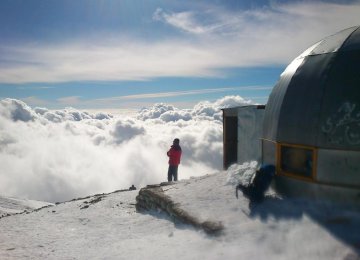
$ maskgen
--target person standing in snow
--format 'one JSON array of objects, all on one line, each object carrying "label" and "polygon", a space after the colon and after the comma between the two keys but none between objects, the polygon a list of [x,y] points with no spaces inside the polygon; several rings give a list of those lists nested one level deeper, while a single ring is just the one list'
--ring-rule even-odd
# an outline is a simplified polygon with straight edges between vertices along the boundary
[{"label": "person standing in snow", "polygon": [[169,158],[168,178],[169,183],[171,180],[177,181],[178,173],[178,166],[180,163],[181,156],[182,154],[182,150],[179,144],[180,140],[177,138],[175,138],[173,142],[173,144],[170,149],[167,153],[167,155]]}]

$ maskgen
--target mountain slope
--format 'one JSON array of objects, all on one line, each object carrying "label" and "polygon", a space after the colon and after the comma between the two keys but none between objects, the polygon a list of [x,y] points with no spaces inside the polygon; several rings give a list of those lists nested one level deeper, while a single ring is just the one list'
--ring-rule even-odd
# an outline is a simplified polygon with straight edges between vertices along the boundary
[{"label": "mountain slope", "polygon": [[54,204],[40,201],[22,199],[14,198],[9,198],[1,196],[0,197],[0,218],[4,216],[20,213],[24,212],[25,211],[31,211],[35,209],[41,208],[49,205],[53,205]]},{"label": "mountain slope", "polygon": [[217,236],[210,236],[188,225],[178,223],[174,224],[166,214],[160,212],[138,213],[135,208],[135,201],[138,191],[132,191],[92,196],[88,198],[60,204],[27,214],[16,215],[0,219],[0,259],[21,259],[25,258],[44,259],[246,259],[355,259],[359,257],[360,235],[356,230],[360,230],[360,212],[339,209],[332,205],[316,203],[303,200],[285,200],[278,197],[271,190],[263,204],[257,205],[249,205],[249,201],[241,196],[236,200],[233,185],[227,183],[228,176],[223,172],[210,175],[185,180],[164,188],[164,192],[185,209],[203,220],[209,219],[222,222],[225,228],[222,234]]}]

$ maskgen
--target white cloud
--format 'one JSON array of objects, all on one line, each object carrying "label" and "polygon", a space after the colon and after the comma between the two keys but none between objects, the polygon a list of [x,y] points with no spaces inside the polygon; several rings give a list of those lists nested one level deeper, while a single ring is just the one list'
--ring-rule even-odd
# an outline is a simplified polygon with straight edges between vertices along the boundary
[{"label": "white cloud", "polygon": [[160,21],[167,23],[184,31],[197,34],[201,34],[206,33],[211,31],[217,27],[216,25],[206,26],[202,25],[197,21],[195,12],[190,11],[175,13],[168,13],[164,12],[161,8],[158,8],[155,12],[153,16],[154,19]]},{"label": "white cloud", "polygon": [[125,121],[123,120],[118,120],[115,124],[114,128],[110,133],[113,137],[116,144],[119,144],[123,142],[128,141],[137,136],[145,134],[145,128],[139,125],[134,121],[129,119]]},{"label": "white cloud", "polygon": [[2,195],[36,199],[48,201],[61,201],[98,192],[107,192],[117,189],[127,188],[133,184],[138,187],[166,180],[167,166],[166,152],[175,137],[180,138],[183,151],[183,156],[179,171],[180,178],[187,178],[213,172],[222,168],[222,125],[220,108],[248,104],[249,102],[237,96],[222,98],[214,103],[203,102],[192,109],[182,110],[170,105],[158,104],[142,110],[134,117],[117,116],[112,117],[104,113],[95,114],[70,108],[59,110],[51,110],[44,108],[31,108],[20,100],[6,99],[0,101],[0,188]]},{"label": "white cloud", "polygon": [[223,76],[225,68],[274,65],[278,64],[285,65],[313,43],[342,29],[360,24],[360,1],[349,4],[337,4],[321,2],[299,1],[285,4],[274,4],[269,7],[244,11],[231,11],[212,6],[199,10],[176,12],[171,12],[159,9],[154,13],[154,22],[168,24],[176,31],[185,32],[171,38],[152,40],[110,37],[102,37],[97,40],[82,39],[75,42],[60,42],[55,44],[39,45],[24,43],[20,46],[0,46],[3,59],[12,62],[7,66],[0,66],[0,82],[5,83],[44,82],[56,82],[90,80],[110,81],[123,80],[146,80],[158,77],[216,77]]},{"label": "white cloud", "polygon": [[60,103],[60,104],[68,106],[75,105],[81,102],[80,97],[78,96],[68,96],[70,97],[65,97],[57,99],[58,103]]},{"label": "white cloud", "polygon": [[35,105],[39,105],[44,106],[49,105],[49,101],[42,99],[39,98],[35,96],[31,96],[27,97],[20,99],[25,102],[27,104],[31,106]]},{"label": "white cloud", "polygon": [[54,82],[88,80],[110,81],[121,80],[146,80],[154,77],[175,76],[213,76],[215,73],[205,65],[209,59],[213,60],[216,58],[213,54],[191,45],[191,44],[175,40],[163,42],[151,43],[119,39],[107,44],[102,42],[92,43],[96,46],[87,46],[88,42],[83,42],[60,46],[16,47],[9,47],[3,51],[10,58],[16,60],[17,65],[2,67],[0,69],[0,82],[16,83],[33,82]]},{"label": "white cloud", "polygon": [[226,87],[222,88],[202,89],[196,89],[184,91],[161,92],[159,93],[147,93],[132,95],[127,95],[115,97],[99,99],[93,100],[96,101],[105,101],[107,102],[112,101],[127,100],[146,99],[159,98],[168,97],[172,97],[190,95],[196,95],[214,93],[230,91],[239,90],[265,90],[272,89],[272,87],[260,86],[244,86],[240,87]]},{"label": "white cloud", "polygon": [[26,122],[35,120],[35,118],[37,118],[36,112],[35,114],[28,105],[21,101],[12,99],[5,99],[0,101],[0,115],[5,118],[15,121],[21,121]]},{"label": "white cloud", "polygon": [[39,86],[31,87],[27,86],[27,87],[26,87],[21,86],[17,87],[17,89],[22,90],[30,90],[28,89],[33,90],[41,90],[48,89],[52,89],[55,87],[45,86]]},{"label": "white cloud", "polygon": [[157,104],[156,104],[152,107],[148,108],[144,108],[139,111],[137,118],[142,120],[153,119],[159,118],[161,115],[169,111],[174,111],[175,109],[172,105],[162,104],[164,103],[159,103]]}]

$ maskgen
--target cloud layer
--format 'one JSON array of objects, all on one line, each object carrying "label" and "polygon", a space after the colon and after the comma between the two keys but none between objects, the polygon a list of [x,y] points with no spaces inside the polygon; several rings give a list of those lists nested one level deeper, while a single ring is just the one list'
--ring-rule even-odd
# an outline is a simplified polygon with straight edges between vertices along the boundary
[{"label": "cloud layer", "polygon": [[138,187],[166,180],[167,166],[166,152],[175,137],[180,138],[183,151],[182,163],[179,169],[179,178],[187,178],[213,172],[222,168],[222,125],[220,108],[251,104],[238,96],[228,96],[213,103],[201,102],[192,109],[182,110],[168,104],[159,104],[140,110],[134,117],[120,116],[116,117],[105,113],[94,114],[69,108],[54,111],[43,108],[31,108],[22,101],[11,99],[0,100],[0,188],[2,195],[34,199],[55,202],[99,192],[107,192],[117,189],[128,188],[132,183]]},{"label": "cloud layer", "polygon": [[92,80],[108,81],[125,80],[145,80],[158,77],[214,77],[223,76],[224,68],[276,65],[286,65],[300,53],[315,42],[342,29],[360,24],[360,1],[344,4],[340,4],[312,1],[295,1],[285,4],[275,4],[259,9],[231,11],[212,6],[196,10],[177,12],[159,8],[153,12],[153,24],[166,25],[172,36],[155,39],[146,39],[116,36],[116,32],[109,36],[100,33],[98,39],[94,36],[91,40],[83,38],[73,41],[65,40],[61,42],[44,44],[24,43],[20,45],[0,46],[0,52],[3,64],[0,63],[0,83],[57,82]]}]

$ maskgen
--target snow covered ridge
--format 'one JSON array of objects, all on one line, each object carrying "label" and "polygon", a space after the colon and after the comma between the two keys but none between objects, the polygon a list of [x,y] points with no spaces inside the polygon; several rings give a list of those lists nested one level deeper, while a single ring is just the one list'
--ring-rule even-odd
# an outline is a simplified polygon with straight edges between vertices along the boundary
[{"label": "snow covered ridge", "polygon": [[31,200],[20,199],[14,198],[8,198],[1,196],[0,197],[0,218],[7,216],[9,216],[15,214],[19,214],[27,212],[30,212],[37,209],[45,207],[54,205],[54,204],[46,202]]},{"label": "snow covered ridge", "polygon": [[[116,193],[129,191],[129,189],[121,189],[123,190],[118,190],[108,193],[97,194],[84,197],[80,198],[75,198],[68,201],[51,203],[47,202],[31,200],[14,198],[9,198],[0,196],[0,219],[4,217],[8,217],[13,215],[24,214],[28,214],[39,211],[46,208],[53,207],[53,206],[67,203],[77,201],[85,201],[85,204],[81,209],[88,208],[92,204],[99,202],[103,198],[111,194],[115,194]],[[86,201],[86,200],[90,199],[90,201]]]},{"label": "snow covered ridge", "polygon": [[[100,194],[63,203],[28,214],[21,214],[0,219],[0,259],[165,259],[266,259],[270,260],[305,259],[358,259],[360,255],[360,233],[355,231],[360,230],[360,213],[328,204],[305,200],[284,199],[279,197],[270,189],[263,203],[256,205],[249,204],[249,200],[240,195],[238,200],[235,196],[235,186],[228,181],[230,172],[218,172],[213,174],[180,181],[173,185],[163,187],[164,194],[184,210],[203,222],[209,220],[217,220],[222,222],[224,229],[220,236],[209,236],[204,231],[179,223],[175,223],[161,211],[137,212],[135,205],[138,191],[119,192],[108,194]],[[242,166],[242,172],[252,169],[250,164],[246,167]],[[241,180],[245,174],[233,171]]]},{"label": "snow covered ridge", "polygon": [[55,111],[44,108],[31,108],[22,101],[11,99],[0,100],[0,189],[3,195],[10,197],[28,198],[50,202],[63,201],[98,193],[109,192],[133,185],[140,188],[152,183],[159,183],[166,180],[167,160],[166,152],[175,137],[179,138],[183,151],[183,156],[179,171],[179,178],[185,179],[222,169],[222,133],[221,108],[246,104],[250,102],[238,96],[228,96],[213,102],[201,102],[192,109],[178,109],[171,105],[159,104],[140,110],[135,116],[114,116],[103,113],[94,114],[70,108]]}]

